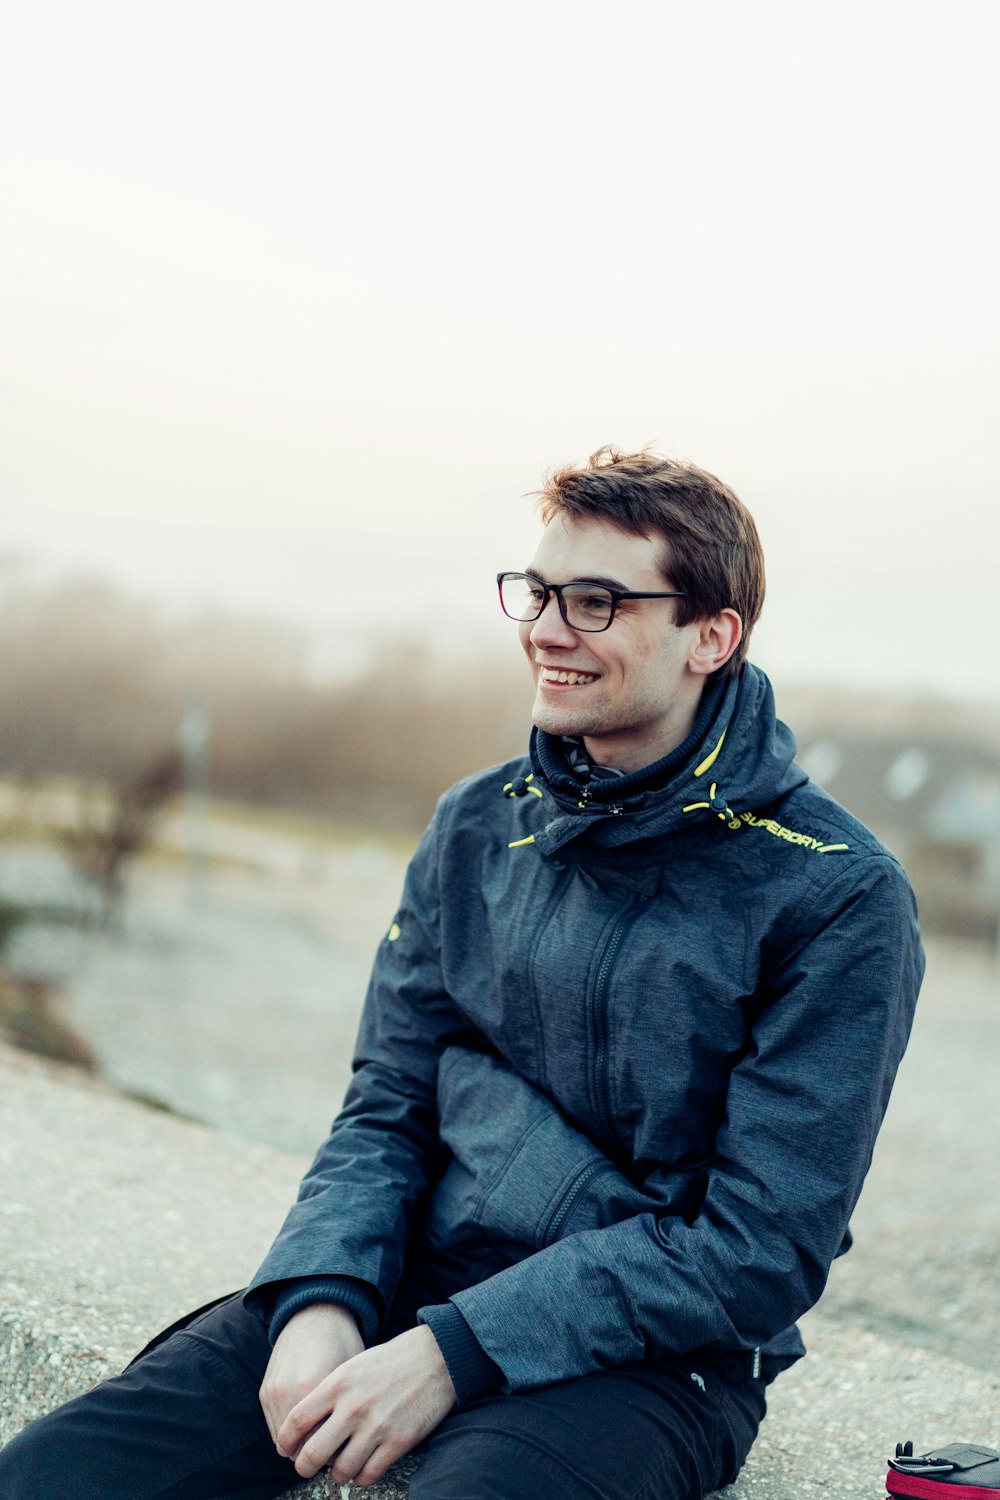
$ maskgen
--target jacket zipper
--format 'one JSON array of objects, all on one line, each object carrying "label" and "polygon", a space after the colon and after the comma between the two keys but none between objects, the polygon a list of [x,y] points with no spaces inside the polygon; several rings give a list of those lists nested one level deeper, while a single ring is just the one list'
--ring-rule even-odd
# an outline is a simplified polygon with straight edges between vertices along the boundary
[{"label": "jacket zipper", "polygon": [[564,1193],[541,1236],[541,1247],[546,1247],[557,1239],[562,1228],[584,1190],[594,1177],[604,1172],[617,1170],[609,1161],[591,1161],[579,1170]]},{"label": "jacket zipper", "polygon": [[625,939],[647,898],[641,894],[619,918],[609,937],[599,968],[594,988],[591,1015],[593,1041],[592,1096],[595,1111],[606,1141],[617,1144],[610,1117],[606,1074],[608,1046],[607,1000],[611,979]]},{"label": "jacket zipper", "polygon": [[539,1082],[544,1089],[548,1082],[545,1052],[545,1036],[541,1007],[539,1003],[535,979],[537,957],[545,934],[559,906],[565,888],[573,877],[572,867],[566,867],[558,880],[547,904],[532,941],[527,963],[528,992],[533,1012],[538,1050]]}]

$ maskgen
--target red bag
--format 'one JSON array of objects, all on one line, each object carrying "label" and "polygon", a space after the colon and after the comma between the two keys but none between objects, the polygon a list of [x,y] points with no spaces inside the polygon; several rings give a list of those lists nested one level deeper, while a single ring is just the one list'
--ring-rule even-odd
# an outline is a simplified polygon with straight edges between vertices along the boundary
[{"label": "red bag", "polygon": [[952,1444],[914,1457],[912,1442],[896,1445],[896,1457],[888,1459],[889,1469],[886,1480],[886,1490],[892,1495],[923,1500],[1000,1500],[1000,1452],[972,1444]]}]

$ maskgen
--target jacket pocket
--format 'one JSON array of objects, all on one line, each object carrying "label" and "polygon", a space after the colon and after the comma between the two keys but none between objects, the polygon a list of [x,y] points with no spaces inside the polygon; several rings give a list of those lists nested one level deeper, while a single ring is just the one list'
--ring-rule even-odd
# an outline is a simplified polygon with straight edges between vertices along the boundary
[{"label": "jacket pocket", "polygon": [[441,1138],[453,1155],[441,1186],[458,1225],[478,1227],[491,1243],[508,1242],[527,1254],[577,1229],[603,1227],[655,1207],[657,1201],[634,1186],[587,1137],[567,1123],[556,1106],[499,1058],[452,1047],[442,1056],[438,1088]]}]

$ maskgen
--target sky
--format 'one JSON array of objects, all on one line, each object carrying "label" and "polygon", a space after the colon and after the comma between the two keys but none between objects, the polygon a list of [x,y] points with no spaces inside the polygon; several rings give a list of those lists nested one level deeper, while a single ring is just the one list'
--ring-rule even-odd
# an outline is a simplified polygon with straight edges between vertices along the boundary
[{"label": "sky", "polygon": [[1000,536],[997,445],[1000,222],[995,184],[997,12],[987,4],[741,4],[439,3],[65,3],[38,0],[6,16],[0,68],[0,552],[41,576],[96,570],[178,612],[212,605],[292,620],[308,628],[319,668],[342,666],[366,636],[402,631],[448,651],[470,670],[514,643],[496,605],[494,573],[529,561],[537,528],[531,497],[549,467],[582,459],[603,443],[656,448],[721,474],[754,511],[768,558],[770,596],[750,654],[778,681],[1000,699],[992,642]]}]

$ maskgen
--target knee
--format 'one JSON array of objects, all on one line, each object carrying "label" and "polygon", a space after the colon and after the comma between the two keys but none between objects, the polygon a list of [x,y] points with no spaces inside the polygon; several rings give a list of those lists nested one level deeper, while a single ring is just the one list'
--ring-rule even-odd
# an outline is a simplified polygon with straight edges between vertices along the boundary
[{"label": "knee", "polygon": [[512,1432],[488,1427],[469,1426],[450,1433],[446,1427],[431,1439],[424,1456],[410,1482],[408,1500],[537,1500],[541,1494],[564,1500],[592,1500],[593,1488],[581,1485],[571,1468]]}]

